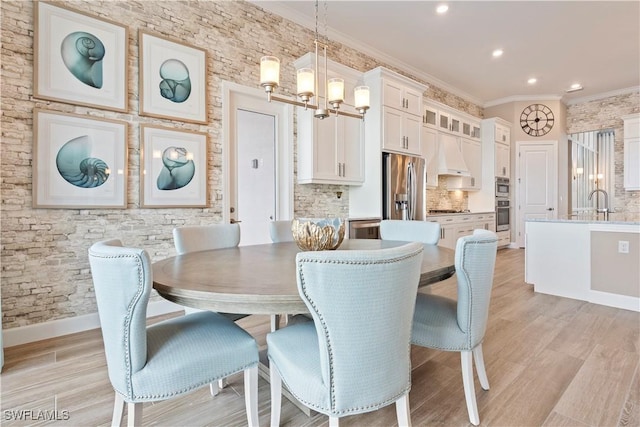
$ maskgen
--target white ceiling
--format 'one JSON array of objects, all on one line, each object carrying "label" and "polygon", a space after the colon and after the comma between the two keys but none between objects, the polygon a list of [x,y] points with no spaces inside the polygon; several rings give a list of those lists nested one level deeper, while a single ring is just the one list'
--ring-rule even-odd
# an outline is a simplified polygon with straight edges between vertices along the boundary
[{"label": "white ceiling", "polygon": [[[626,91],[640,85],[640,1],[449,1],[449,12],[442,16],[435,14],[435,7],[442,2],[428,1],[370,1],[328,1],[326,17],[329,38],[369,54],[478,104],[488,106],[519,99],[562,99],[568,103]],[[254,0],[254,4],[312,29],[316,26],[314,1],[266,1]],[[585,89],[569,94],[564,92],[574,82],[580,82]],[[319,4],[320,33],[324,32],[324,3]],[[502,48],[505,54],[496,60],[491,54],[495,48]],[[529,77],[536,77],[539,81],[533,86],[526,84]]]}]

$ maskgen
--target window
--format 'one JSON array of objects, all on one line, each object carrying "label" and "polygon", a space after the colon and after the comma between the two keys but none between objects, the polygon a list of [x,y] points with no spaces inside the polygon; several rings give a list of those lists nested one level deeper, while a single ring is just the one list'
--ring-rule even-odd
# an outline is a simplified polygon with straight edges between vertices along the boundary
[{"label": "window", "polygon": [[572,197],[571,202],[573,215],[588,214],[594,214],[596,209],[604,208],[605,199],[599,193],[595,193],[590,201],[589,196],[594,190],[599,189],[606,191],[609,197],[608,207],[611,211],[613,206],[614,184],[615,179],[614,162],[614,130],[606,130],[576,133],[569,135],[569,139],[571,143],[572,177]]}]

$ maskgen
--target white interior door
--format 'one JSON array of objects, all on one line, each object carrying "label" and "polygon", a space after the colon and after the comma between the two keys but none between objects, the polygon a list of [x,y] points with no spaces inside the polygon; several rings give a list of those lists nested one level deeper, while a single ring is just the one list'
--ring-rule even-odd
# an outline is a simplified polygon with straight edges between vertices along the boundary
[{"label": "white interior door", "polygon": [[237,157],[235,166],[237,183],[236,203],[230,217],[241,221],[241,244],[246,245],[266,243],[270,241],[269,228],[269,222],[276,218],[276,207],[275,203],[276,183],[275,169],[276,117],[272,115],[239,109],[235,111],[236,121],[236,151]]},{"label": "white interior door", "polygon": [[525,247],[525,219],[537,218],[552,219],[557,217],[557,198],[558,186],[557,175],[558,171],[557,158],[557,141],[543,141],[539,142],[516,142],[517,160],[516,204],[515,208],[516,212],[516,242],[519,247]]},{"label": "white interior door", "polygon": [[223,221],[228,222],[240,221],[241,231],[241,245],[261,244],[270,242],[269,229],[269,221],[279,219],[291,219],[293,215],[293,154],[292,150],[293,132],[293,108],[285,104],[267,102],[264,92],[224,81],[223,86],[223,126],[225,136],[223,146],[223,172],[224,176],[223,211]]}]

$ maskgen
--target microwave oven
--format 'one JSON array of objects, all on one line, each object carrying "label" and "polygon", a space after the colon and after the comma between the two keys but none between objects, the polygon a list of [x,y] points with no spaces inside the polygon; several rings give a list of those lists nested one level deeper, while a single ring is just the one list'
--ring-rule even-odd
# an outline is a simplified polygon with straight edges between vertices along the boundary
[{"label": "microwave oven", "polygon": [[496,178],[495,197],[505,198],[509,198],[510,188],[509,179],[507,178],[502,178],[498,177],[500,178]]}]

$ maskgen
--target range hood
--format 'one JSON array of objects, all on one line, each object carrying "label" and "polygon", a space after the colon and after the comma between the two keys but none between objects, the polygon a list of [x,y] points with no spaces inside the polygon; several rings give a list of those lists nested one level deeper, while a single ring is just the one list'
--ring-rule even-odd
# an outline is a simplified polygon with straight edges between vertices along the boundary
[{"label": "range hood", "polygon": [[459,147],[457,138],[450,135],[441,133],[439,139],[438,162],[438,175],[461,176],[471,176],[469,169],[465,162]]}]

